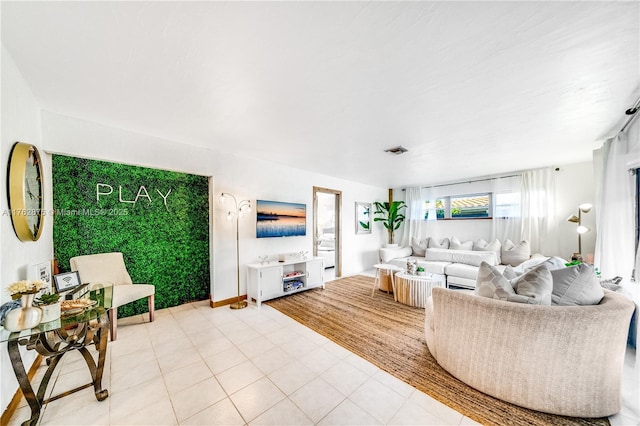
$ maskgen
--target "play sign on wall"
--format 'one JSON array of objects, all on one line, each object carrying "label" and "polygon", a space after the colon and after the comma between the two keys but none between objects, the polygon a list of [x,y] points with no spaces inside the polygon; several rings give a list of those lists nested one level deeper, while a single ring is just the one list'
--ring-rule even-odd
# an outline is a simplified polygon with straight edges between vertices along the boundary
[{"label": "play sign on wall", "polygon": [[[53,155],[54,252],[61,271],[69,271],[69,259],[74,256],[117,251],[123,253],[128,271],[134,283],[148,283],[156,286],[155,302],[157,310],[191,301],[208,299],[210,285],[209,238],[209,198],[207,177],[129,165],[57,155]],[[146,301],[142,300],[119,308],[118,316],[123,317],[146,312]]]}]

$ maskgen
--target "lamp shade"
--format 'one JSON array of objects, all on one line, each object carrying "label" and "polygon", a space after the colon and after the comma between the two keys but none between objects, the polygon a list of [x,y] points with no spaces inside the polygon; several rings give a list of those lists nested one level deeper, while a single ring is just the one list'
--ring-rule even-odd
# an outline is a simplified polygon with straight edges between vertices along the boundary
[{"label": "lamp shade", "polygon": [[588,203],[583,203],[578,206],[581,211],[585,213],[587,213],[591,210],[592,206],[592,204]]},{"label": "lamp shade", "polygon": [[567,220],[568,222],[579,223],[580,219],[579,217],[575,215],[571,215]]},{"label": "lamp shade", "polygon": [[584,234],[590,231],[590,228],[582,225],[581,225],[577,227],[576,230],[579,234]]}]

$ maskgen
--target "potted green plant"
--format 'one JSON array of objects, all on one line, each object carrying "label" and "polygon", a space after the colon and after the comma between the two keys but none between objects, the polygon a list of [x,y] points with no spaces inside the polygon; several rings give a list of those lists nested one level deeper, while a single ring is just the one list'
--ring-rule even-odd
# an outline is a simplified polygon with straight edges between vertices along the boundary
[{"label": "potted green plant", "polygon": [[388,246],[395,246],[394,231],[397,230],[405,219],[405,215],[402,213],[402,209],[408,207],[404,201],[394,201],[390,203],[385,201],[384,203],[378,202],[374,203],[376,210],[374,213],[374,221],[381,221],[389,234],[389,242]]},{"label": "potted green plant", "polygon": [[42,316],[41,323],[53,321],[60,318],[61,312],[61,304],[59,301],[60,295],[56,293],[42,293],[35,301],[42,310]]},{"label": "potted green plant", "polygon": [[416,270],[418,276],[422,276],[426,275],[426,271],[425,271],[424,267],[420,266],[418,266]]}]

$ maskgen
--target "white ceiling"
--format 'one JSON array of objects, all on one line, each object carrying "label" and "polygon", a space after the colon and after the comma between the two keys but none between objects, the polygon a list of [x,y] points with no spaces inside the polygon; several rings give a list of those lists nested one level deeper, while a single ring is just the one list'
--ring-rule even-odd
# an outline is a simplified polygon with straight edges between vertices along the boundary
[{"label": "white ceiling", "polygon": [[[46,110],[185,143],[265,159],[317,172],[385,187],[433,183],[552,165],[591,160],[591,151],[623,125],[625,111],[640,94],[640,2],[627,2],[202,2],[1,2],[2,41]],[[382,150],[401,144],[410,151],[397,157]]]}]

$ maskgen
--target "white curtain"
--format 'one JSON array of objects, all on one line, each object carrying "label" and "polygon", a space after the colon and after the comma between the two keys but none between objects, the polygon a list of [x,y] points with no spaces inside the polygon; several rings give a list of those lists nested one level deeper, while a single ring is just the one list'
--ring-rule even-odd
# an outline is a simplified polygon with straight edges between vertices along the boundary
[{"label": "white curtain", "polygon": [[[495,179],[492,182],[493,203],[494,209],[492,223],[492,234],[491,239],[497,239],[502,242],[506,239],[514,241],[520,241],[522,236],[521,228],[522,224],[521,215],[521,197],[522,175]],[[510,204],[498,204],[504,201]]]},{"label": "white curtain", "polygon": [[558,253],[557,223],[555,211],[555,177],[553,168],[543,168],[524,172],[522,176],[521,205],[521,239],[529,241],[531,248],[531,253]]},{"label": "white curtain", "polygon": [[401,241],[401,246],[411,246],[411,237],[420,237],[422,232],[424,232],[424,218],[423,205],[426,198],[424,198],[425,194],[424,188],[418,187],[413,187],[405,189],[405,201],[407,205],[405,212],[406,219],[403,225],[403,229]]},{"label": "white curtain", "polygon": [[626,135],[621,133],[614,138],[608,140],[603,144],[600,167],[596,164],[596,170],[600,172],[596,175],[597,188],[596,212],[597,230],[594,265],[598,267],[603,277],[621,276],[626,280],[630,279],[635,262],[634,217],[634,190],[633,176],[628,172],[628,148]]}]

